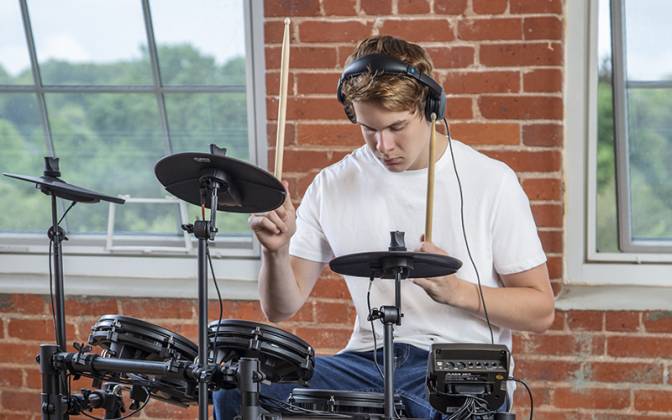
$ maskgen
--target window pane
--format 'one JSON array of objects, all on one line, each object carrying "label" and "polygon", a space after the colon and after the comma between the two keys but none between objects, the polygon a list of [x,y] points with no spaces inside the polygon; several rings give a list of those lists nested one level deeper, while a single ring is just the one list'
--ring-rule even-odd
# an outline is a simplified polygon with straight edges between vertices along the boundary
[{"label": "window pane", "polygon": [[114,235],[149,235],[173,236],[182,235],[180,224],[179,208],[177,204],[134,203],[128,202],[123,205],[116,207],[115,218]]},{"label": "window pane", "polygon": [[30,62],[24,29],[19,5],[19,1],[4,1],[0,3],[0,84],[33,84],[32,72],[30,68]]},{"label": "window pane", "polygon": [[633,239],[672,239],[672,177],[672,107],[672,89],[629,89],[628,94],[628,132],[630,168],[630,185]]},{"label": "window pane", "polygon": [[672,80],[672,45],[669,41],[672,37],[672,27],[669,22],[672,15],[672,3],[668,0],[626,0],[625,5],[626,47],[627,67],[627,80]]},{"label": "window pane", "polygon": [[71,0],[54,2],[47,0],[31,0],[29,3],[38,59],[44,85],[75,84],[113,85],[124,84],[152,84],[151,70],[147,52],[147,44],[141,2],[137,0],[117,0],[112,2],[105,0]]},{"label": "window pane", "polygon": [[[34,176],[41,176],[44,170],[44,157],[47,153],[43,131],[41,126],[36,96],[32,94],[5,94],[0,95],[0,172],[4,172]],[[34,188],[34,184],[1,176],[0,178],[0,232],[45,232],[50,224],[50,202],[47,197]]]},{"label": "window pane", "polygon": [[611,33],[609,0],[601,0],[599,4],[598,37],[598,67],[597,120],[598,141],[597,148],[597,196],[596,235],[598,252],[618,252],[618,225],[616,207],[615,164],[614,121],[612,86],[611,45]]},{"label": "window pane", "polygon": [[[165,142],[161,133],[156,101],[153,95],[137,94],[49,94],[46,98],[57,157],[61,157],[61,170],[64,180],[109,195],[127,194],[136,197],[165,197],[165,193],[155,177],[153,169],[157,160],[166,153]],[[74,208],[68,217],[70,230],[79,233],[105,232],[107,227],[107,205],[81,205]],[[153,222],[152,217],[137,211],[138,223],[144,223],[149,227]]]},{"label": "window pane", "polygon": [[211,142],[227,149],[227,156],[243,160],[249,160],[249,148],[247,126],[247,118],[246,97],[245,93],[224,93],[220,94],[166,94],[166,104],[172,144],[174,152],[208,152]]},{"label": "window pane", "polygon": [[[166,103],[173,150],[177,152],[209,152],[209,145],[213,143],[227,149],[227,156],[243,160],[249,160],[249,148],[247,128],[246,96],[242,93],[227,93],[225,94],[174,94],[166,95]],[[228,213],[217,219],[220,232],[233,234],[238,233],[249,235],[249,229],[247,223],[247,215]],[[200,215],[200,209],[195,206],[188,206],[188,214],[191,221]]]},{"label": "window pane", "polygon": [[245,25],[242,0],[202,0],[198,2],[185,2],[181,0],[159,0],[151,3],[155,35],[158,48],[162,80],[164,85],[199,85],[206,84],[245,85]]}]

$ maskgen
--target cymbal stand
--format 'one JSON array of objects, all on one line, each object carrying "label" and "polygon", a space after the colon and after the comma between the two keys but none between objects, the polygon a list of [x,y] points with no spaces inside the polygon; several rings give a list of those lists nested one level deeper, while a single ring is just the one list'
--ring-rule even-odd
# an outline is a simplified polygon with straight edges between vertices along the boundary
[{"label": "cymbal stand", "polygon": [[201,372],[198,379],[199,383],[199,420],[208,420],[208,385],[210,378],[210,370],[208,364],[208,279],[207,244],[208,240],[214,240],[217,232],[216,223],[216,216],[218,205],[218,196],[220,188],[226,188],[229,179],[223,171],[214,169],[209,169],[204,171],[200,179],[201,200],[210,199],[210,220],[196,220],[193,225],[183,225],[183,229],[192,234],[198,239],[198,299],[199,337],[198,341],[199,351],[199,365]]},{"label": "cymbal stand", "polygon": [[[63,240],[67,240],[65,232],[59,225],[57,210],[57,196],[55,191],[42,187],[43,192],[51,195],[51,209],[52,225],[47,232],[52,250],[52,261],[48,262],[54,267],[54,292],[53,303],[55,330],[57,346],[47,346],[47,349],[41,350],[40,361],[43,374],[42,410],[44,419],[68,419],[67,408],[67,386],[63,372],[55,370],[50,364],[51,359],[50,355],[59,351],[67,351],[65,311],[64,282],[62,244]],[[61,174],[59,169],[58,158],[46,157],[44,175],[58,178]]]},{"label": "cymbal stand", "polygon": [[[388,420],[396,418],[394,407],[394,325],[400,326],[403,315],[401,312],[401,294],[400,292],[401,280],[408,278],[409,271],[413,268],[412,262],[403,257],[389,257],[382,260],[382,272],[380,277],[393,275],[395,286],[395,306],[382,306],[378,309],[373,310],[370,316],[370,320],[380,319],[384,329],[384,418]],[[390,251],[405,251],[404,236],[403,232],[390,232],[391,236],[391,244],[389,248]]]}]

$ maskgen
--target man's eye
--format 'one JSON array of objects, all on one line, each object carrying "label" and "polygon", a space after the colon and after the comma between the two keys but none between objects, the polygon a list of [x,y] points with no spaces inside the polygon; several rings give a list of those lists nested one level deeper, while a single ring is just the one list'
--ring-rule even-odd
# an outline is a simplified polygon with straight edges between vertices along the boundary
[{"label": "man's eye", "polygon": [[393,126],[389,128],[392,130],[390,131],[397,132],[402,130],[406,127],[404,126]]}]

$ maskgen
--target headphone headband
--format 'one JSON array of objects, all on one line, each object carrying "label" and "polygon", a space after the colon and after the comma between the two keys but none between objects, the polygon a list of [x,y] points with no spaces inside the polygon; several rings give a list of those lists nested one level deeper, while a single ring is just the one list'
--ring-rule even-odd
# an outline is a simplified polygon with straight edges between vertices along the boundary
[{"label": "headphone headband", "polygon": [[427,120],[431,120],[431,114],[435,113],[438,119],[444,118],[446,102],[445,93],[442,87],[434,80],[429,76],[421,72],[415,67],[409,65],[391,56],[382,54],[371,54],[359,58],[348,65],[339,79],[337,90],[337,97],[340,103],[344,104],[346,114],[353,123],[356,122],[356,117],[350,108],[345,102],[345,98],[342,91],[342,86],[345,81],[353,77],[369,72],[376,73],[401,74],[412,78],[423,85],[429,88],[428,96],[426,100],[425,116]]}]

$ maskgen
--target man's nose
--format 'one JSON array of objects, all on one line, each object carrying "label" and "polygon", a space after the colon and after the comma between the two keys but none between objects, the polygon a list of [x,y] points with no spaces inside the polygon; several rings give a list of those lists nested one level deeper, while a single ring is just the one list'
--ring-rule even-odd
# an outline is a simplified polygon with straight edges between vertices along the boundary
[{"label": "man's nose", "polygon": [[394,148],[394,144],[393,140],[389,134],[381,130],[376,133],[376,146],[377,150],[381,153],[386,153]]}]

